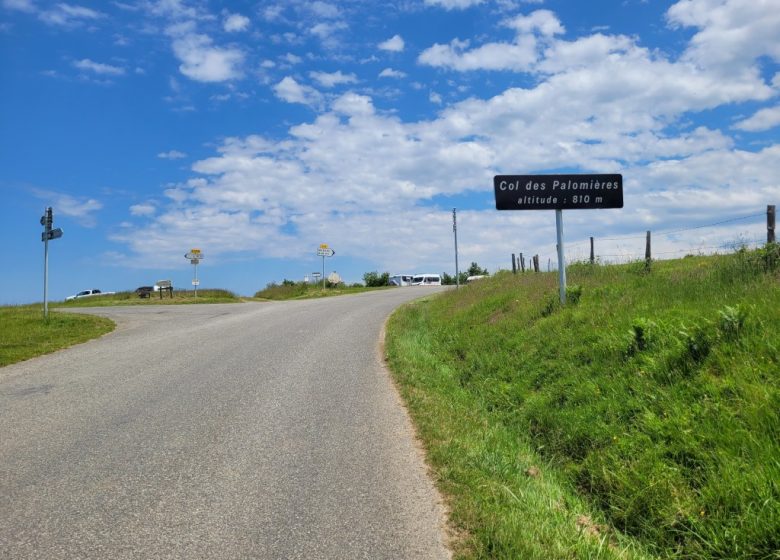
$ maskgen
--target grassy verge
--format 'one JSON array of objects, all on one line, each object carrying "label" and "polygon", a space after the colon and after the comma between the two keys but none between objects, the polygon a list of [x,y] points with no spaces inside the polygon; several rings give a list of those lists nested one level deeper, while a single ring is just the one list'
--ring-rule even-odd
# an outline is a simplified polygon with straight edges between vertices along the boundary
[{"label": "grassy verge", "polygon": [[148,298],[141,298],[134,292],[120,292],[113,294],[88,297],[64,302],[54,302],[50,305],[57,308],[90,307],[132,305],[159,305],[182,304],[231,303],[237,303],[243,300],[230,291],[217,289],[198,290],[197,297],[193,291],[175,290],[172,298],[166,293],[161,299],[159,293],[154,293]]},{"label": "grassy verge", "polygon": [[441,488],[451,497],[453,523],[466,535],[458,546],[459,558],[487,558],[780,558],[780,288],[776,249],[654,263],[649,272],[641,264],[616,267],[580,265],[569,267],[570,303],[563,309],[558,304],[555,274],[500,275],[408,306],[393,316],[388,327],[387,356],[426,445]]},{"label": "grassy verge", "polygon": [[27,305],[25,306],[0,307],[0,367],[54,351],[98,337],[114,329],[114,323],[106,318],[77,314],[51,313],[48,321],[43,320],[42,305]]},{"label": "grassy verge", "polygon": [[255,294],[255,298],[271,300],[284,300],[317,298],[359,293],[381,289],[391,289],[387,287],[367,287],[360,285],[347,286],[342,284],[336,286],[328,285],[323,289],[321,284],[312,284],[301,282],[296,283],[274,284],[270,284]]}]

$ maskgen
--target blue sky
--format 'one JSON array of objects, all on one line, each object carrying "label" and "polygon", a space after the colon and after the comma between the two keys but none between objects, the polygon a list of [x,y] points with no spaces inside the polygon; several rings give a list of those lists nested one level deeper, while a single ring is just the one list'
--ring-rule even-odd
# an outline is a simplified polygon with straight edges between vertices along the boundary
[{"label": "blue sky", "polygon": [[176,287],[189,287],[193,269],[182,256],[193,247],[202,249],[201,287],[223,287],[248,296],[272,281],[301,278],[322,266],[315,249],[326,242],[337,252],[325,265],[353,283],[367,271],[454,272],[451,208],[458,207],[460,263],[475,261],[490,270],[509,267],[512,252],[554,257],[554,212],[496,212],[492,192],[492,175],[567,172],[624,174],[624,209],[564,212],[567,258],[584,258],[591,235],[605,261],[643,257],[645,229],[658,232],[652,245],[659,256],[678,256],[765,238],[765,205],[780,203],[780,0],[580,1],[465,0],[216,1],[156,0],[88,1],[0,0],[0,233],[6,266],[0,277],[0,304],[42,300],[43,248],[38,220],[48,205],[65,235],[50,244],[50,294],[56,300],[83,289],[125,290],[171,278]]}]

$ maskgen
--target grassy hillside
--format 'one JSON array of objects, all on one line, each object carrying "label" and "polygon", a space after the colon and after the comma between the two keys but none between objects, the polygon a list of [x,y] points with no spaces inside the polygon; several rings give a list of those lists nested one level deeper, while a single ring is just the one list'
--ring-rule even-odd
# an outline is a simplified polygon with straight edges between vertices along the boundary
[{"label": "grassy hillside", "polygon": [[259,299],[278,300],[304,299],[325,297],[358,293],[380,289],[390,289],[385,287],[381,288],[371,287],[366,287],[362,285],[355,285],[349,286],[341,284],[335,286],[328,284],[324,290],[319,283],[295,282],[279,284],[273,283],[268,285],[263,289],[255,293],[254,297]]},{"label": "grassy hillside", "polygon": [[125,305],[156,305],[206,303],[237,303],[242,300],[233,293],[227,290],[217,289],[199,289],[196,296],[193,290],[174,290],[173,297],[166,293],[161,298],[159,293],[152,293],[149,298],[140,298],[135,292],[129,291],[111,294],[87,297],[69,301],[53,302],[51,306],[60,308],[81,307],[95,307]]},{"label": "grassy hillside", "polygon": [[44,321],[41,305],[0,307],[0,367],[54,351],[95,338],[113,330],[115,325],[110,319],[86,315],[62,313],[50,313],[49,321]]},{"label": "grassy hillside", "polygon": [[760,251],[653,263],[649,272],[642,263],[623,266],[576,265],[568,268],[570,302],[564,309],[558,305],[556,274],[503,274],[406,307],[392,318],[388,327],[387,356],[422,436],[441,488],[451,497],[452,519],[463,535],[457,550],[463,558],[780,558],[780,253],[776,245]]}]

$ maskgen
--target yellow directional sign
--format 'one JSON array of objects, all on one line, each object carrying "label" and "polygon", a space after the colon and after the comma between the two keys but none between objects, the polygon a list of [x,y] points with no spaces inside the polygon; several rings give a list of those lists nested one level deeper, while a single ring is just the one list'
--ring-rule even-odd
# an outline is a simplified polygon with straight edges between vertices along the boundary
[{"label": "yellow directional sign", "polygon": [[328,248],[328,244],[324,243],[320,244],[319,248],[322,249],[326,249]]},{"label": "yellow directional sign", "polygon": [[195,253],[201,253],[201,250],[197,248],[194,248],[190,250],[192,251],[190,252]]}]

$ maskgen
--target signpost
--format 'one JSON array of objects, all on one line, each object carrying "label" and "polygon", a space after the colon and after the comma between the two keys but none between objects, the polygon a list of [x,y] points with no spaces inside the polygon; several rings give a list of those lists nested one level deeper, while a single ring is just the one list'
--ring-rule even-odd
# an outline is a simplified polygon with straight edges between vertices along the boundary
[{"label": "signpost", "polygon": [[333,249],[329,248],[327,244],[324,243],[319,246],[317,251],[317,255],[322,257],[322,283],[323,291],[325,288],[325,276],[324,272],[325,268],[325,257],[331,257],[335,255],[335,251]]},{"label": "signpost", "polygon": [[559,275],[560,302],[565,305],[566,297],[566,276],[564,250],[562,209],[588,209],[623,208],[623,179],[621,174],[552,174],[550,175],[495,175],[494,180],[494,191],[497,210],[555,210]]},{"label": "signpost", "polygon": [[200,249],[193,248],[189,253],[184,255],[190,262],[194,268],[194,277],[192,281],[192,284],[194,288],[194,296],[197,297],[197,288],[200,283],[197,276],[197,266],[204,257]]},{"label": "signpost", "polygon": [[452,213],[453,217],[453,231],[454,235],[455,257],[455,267],[456,288],[459,288],[459,277],[458,254],[457,231],[457,223],[456,208],[454,208]]},{"label": "signpost", "polygon": [[44,318],[47,319],[49,315],[48,310],[48,241],[60,238],[63,234],[62,228],[52,228],[53,222],[53,211],[51,207],[46,207],[44,214],[40,219],[40,224],[45,227],[41,235],[41,241],[44,242]]}]

